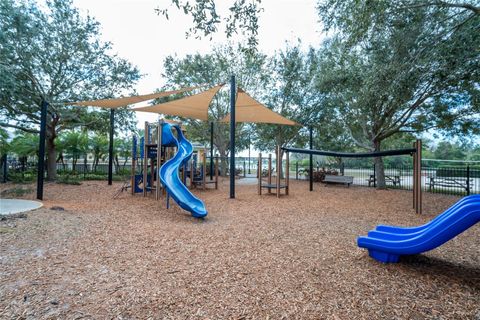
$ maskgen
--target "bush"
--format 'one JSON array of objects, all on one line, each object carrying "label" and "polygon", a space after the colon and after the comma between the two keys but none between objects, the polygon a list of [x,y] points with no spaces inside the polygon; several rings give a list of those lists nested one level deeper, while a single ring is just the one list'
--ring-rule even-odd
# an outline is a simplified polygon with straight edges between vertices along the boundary
[{"label": "bush", "polygon": [[26,194],[28,194],[32,192],[34,190],[30,188],[14,187],[15,188],[4,190],[1,194],[2,198],[4,196],[9,196],[20,197]]},{"label": "bush", "polygon": [[13,182],[16,183],[30,183],[36,180],[36,173],[28,172],[20,173],[22,172],[9,172],[8,175],[8,179]]},{"label": "bush", "polygon": [[81,185],[80,179],[77,177],[75,176],[65,175],[63,176],[58,176],[56,182],[60,184],[79,185]]},{"label": "bush", "polygon": [[322,169],[314,171],[313,174],[313,181],[316,182],[321,182],[325,179],[325,175],[338,175],[338,173],[336,170],[332,169],[328,169],[322,168]]}]

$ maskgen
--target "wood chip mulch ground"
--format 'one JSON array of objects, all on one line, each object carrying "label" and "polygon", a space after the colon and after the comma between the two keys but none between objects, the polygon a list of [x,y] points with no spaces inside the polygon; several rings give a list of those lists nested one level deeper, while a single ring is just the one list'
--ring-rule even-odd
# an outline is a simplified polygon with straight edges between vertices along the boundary
[{"label": "wood chip mulch ground", "polygon": [[[219,190],[194,191],[206,204],[209,214],[205,220],[194,219],[175,205],[166,211],[165,201],[122,193],[116,200],[111,198],[122,185],[117,183],[110,187],[100,181],[88,181],[79,186],[70,185],[46,184],[44,207],[20,216],[0,219],[0,319],[447,319],[480,319],[480,225],[476,225],[439,248],[421,255],[408,257],[400,263],[385,265],[370,259],[366,251],[356,246],[356,238],[379,224],[414,225],[425,223],[457,201],[457,197],[425,194],[423,216],[416,215],[412,210],[412,192],[390,190],[382,191],[371,188],[316,185],[314,192],[308,192],[307,182],[292,181],[291,195],[278,199],[274,196],[256,194],[256,185],[237,185],[237,199],[228,200],[228,181],[222,181]],[[0,186],[0,192],[13,187],[12,183]],[[34,193],[22,197],[34,199]]]}]

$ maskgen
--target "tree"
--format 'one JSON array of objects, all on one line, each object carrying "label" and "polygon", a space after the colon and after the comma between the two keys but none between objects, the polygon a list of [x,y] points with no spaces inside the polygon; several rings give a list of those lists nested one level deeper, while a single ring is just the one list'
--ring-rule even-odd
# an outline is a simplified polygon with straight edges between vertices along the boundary
[{"label": "tree", "polygon": [[[267,79],[267,75],[264,71],[266,57],[262,54],[246,52],[239,46],[228,45],[214,48],[212,53],[204,55],[199,54],[189,55],[182,59],[174,57],[167,57],[164,63],[165,71],[163,75],[167,80],[167,86],[175,87],[180,86],[194,86],[204,84],[214,85],[227,82],[232,74],[236,75],[237,85],[252,94],[259,93]],[[221,174],[226,173],[227,164],[226,158],[229,154],[230,141],[229,136],[229,124],[220,122],[229,112],[229,92],[221,89],[215,96],[209,108],[208,122],[189,119],[182,119],[187,131],[188,137],[193,140],[208,145],[210,138],[210,122],[214,122],[214,144],[221,158]],[[236,131],[236,147],[240,150],[248,146],[248,132],[244,131],[245,126],[237,122]]]},{"label": "tree", "polygon": [[72,159],[72,170],[76,172],[76,166],[78,159],[86,153],[88,148],[88,136],[84,132],[74,131],[69,131],[61,136],[63,151]]},{"label": "tree", "polygon": [[466,149],[461,146],[457,144],[451,143],[447,141],[441,141],[436,147],[434,151],[434,155],[435,159],[448,160],[465,160],[466,158]]},{"label": "tree", "polygon": [[[56,174],[56,137],[62,131],[81,126],[95,129],[108,127],[108,110],[93,111],[88,108],[66,106],[64,102],[111,97],[131,88],[133,83],[140,78],[138,70],[125,60],[110,54],[111,44],[99,41],[99,24],[89,16],[83,18],[73,6],[72,1],[48,0],[44,9],[33,1],[18,2],[13,0],[5,0],[0,3],[0,62],[0,124],[34,134],[38,133],[40,118],[40,105],[43,98],[50,103],[47,119],[46,145],[47,149],[47,170],[49,179],[54,179]],[[133,113],[119,110],[116,114],[116,122],[122,126],[132,125]]]},{"label": "tree", "polygon": [[131,156],[132,154],[132,140],[128,138],[122,137],[124,138],[117,138],[114,143],[114,157],[116,169],[117,174],[118,173],[120,168],[119,157],[124,159],[123,160],[122,169],[125,169],[126,164]]},{"label": "tree", "polygon": [[102,134],[94,134],[89,140],[89,149],[91,153],[93,153],[94,158],[93,163],[93,171],[95,172],[97,169],[100,160],[104,160],[108,152],[108,147],[109,141],[106,135]]},{"label": "tree", "polygon": [[[429,6],[393,11],[385,9],[394,1],[373,2],[371,7],[362,1],[324,1],[320,9],[327,10],[321,15],[327,27],[337,27],[338,34],[324,44],[319,87],[338,108],[343,121],[357,145],[370,150],[379,151],[384,140],[400,132],[420,133],[432,128],[453,132],[480,132],[479,105],[480,53],[472,48],[480,47],[479,16],[467,19],[448,10],[439,11]],[[376,157],[375,161],[379,189],[385,187],[383,161]],[[344,12],[335,11],[340,7],[346,8]],[[412,2],[404,1],[406,5]]]},{"label": "tree", "polygon": [[0,128],[0,158],[3,159],[3,157],[7,155],[10,150],[9,136],[8,132],[4,128]]},{"label": "tree", "polygon": [[18,132],[12,140],[10,145],[15,146],[13,149],[13,153],[17,155],[19,158],[23,158],[25,159],[29,157],[34,157],[38,156],[39,139],[38,135],[30,133]]},{"label": "tree", "polygon": [[[258,124],[254,126],[255,138],[254,144],[260,150],[265,150],[272,151],[272,147],[278,146],[282,147],[292,143],[293,141],[300,142],[299,135],[302,129],[302,124],[313,124],[313,118],[317,115],[312,114],[313,110],[318,110],[322,100],[322,95],[313,90],[315,85],[314,79],[317,71],[317,57],[314,49],[311,48],[307,53],[302,52],[299,42],[296,46],[289,46],[285,49],[278,52],[271,57],[268,68],[269,80],[263,92],[263,100],[266,105],[274,111],[298,123],[298,126],[291,126],[268,124]],[[283,157],[284,152],[282,150],[279,157]]]},{"label": "tree", "polygon": [[[249,1],[241,0],[236,0],[229,4],[227,17],[222,17],[219,12],[217,3],[213,0],[196,0],[192,6],[189,1],[171,0],[171,4],[184,13],[191,16],[193,25],[186,33],[187,37],[194,35],[196,38],[207,37],[211,38],[214,33],[218,32],[218,28],[223,22],[227,38],[237,36],[239,32],[243,35],[247,37],[247,42],[250,49],[255,48],[258,43],[257,35],[258,33],[258,19],[259,15],[263,10],[261,6],[261,0],[253,0]],[[169,8],[165,8],[157,7],[155,10],[157,14],[162,15],[169,20]]]}]

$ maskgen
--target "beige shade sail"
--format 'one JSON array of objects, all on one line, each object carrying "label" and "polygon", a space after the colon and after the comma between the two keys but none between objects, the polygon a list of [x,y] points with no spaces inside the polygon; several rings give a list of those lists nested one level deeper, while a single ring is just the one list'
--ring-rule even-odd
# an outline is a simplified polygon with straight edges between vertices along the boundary
[{"label": "beige shade sail", "polygon": [[171,95],[185,92],[193,90],[199,88],[199,86],[194,87],[190,87],[184,88],[178,90],[168,91],[136,96],[127,97],[112,99],[107,99],[84,101],[68,103],[69,105],[84,106],[90,106],[106,108],[117,108],[122,107],[140,102],[154,99]]},{"label": "beige shade sail", "polygon": [[[280,115],[249,96],[246,92],[239,88],[235,108],[235,122],[267,123],[273,124],[294,125],[299,125],[299,124]],[[230,114],[229,114],[220,121],[222,122],[230,122]]]},{"label": "beige shade sail", "polygon": [[194,95],[171,101],[151,106],[136,108],[130,110],[136,111],[156,113],[197,119],[204,120],[208,120],[208,109],[212,99],[219,90],[224,84],[221,84],[208,90]]}]

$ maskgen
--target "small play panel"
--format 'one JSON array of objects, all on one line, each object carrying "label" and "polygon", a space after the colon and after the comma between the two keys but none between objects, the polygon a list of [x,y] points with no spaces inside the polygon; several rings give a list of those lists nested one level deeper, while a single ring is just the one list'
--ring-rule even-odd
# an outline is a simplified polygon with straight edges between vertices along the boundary
[{"label": "small play panel", "polygon": [[39,208],[43,206],[42,202],[29,200],[13,199],[0,199],[0,215],[6,215],[24,212],[33,210]]}]

